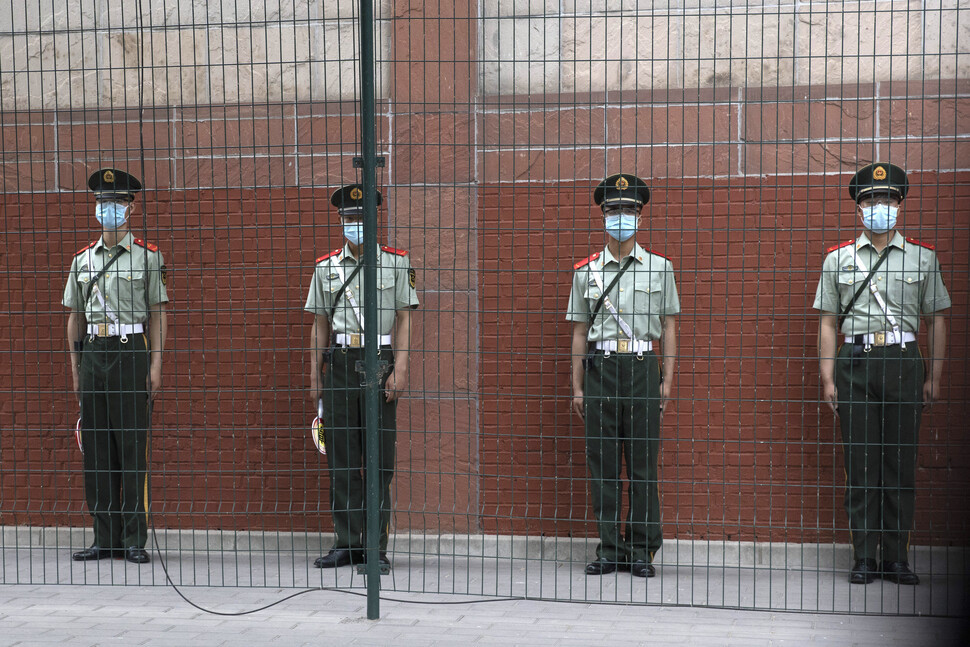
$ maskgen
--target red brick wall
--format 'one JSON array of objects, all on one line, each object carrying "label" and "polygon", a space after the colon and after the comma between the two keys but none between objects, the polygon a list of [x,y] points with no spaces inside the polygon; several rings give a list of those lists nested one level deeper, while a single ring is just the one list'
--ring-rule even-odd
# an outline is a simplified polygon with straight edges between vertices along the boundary
[{"label": "red brick wall", "polygon": [[[602,245],[601,227],[588,197],[605,170],[633,169],[650,179],[654,195],[641,239],[674,259],[683,305],[675,408],[665,423],[662,466],[665,530],[669,537],[845,541],[839,450],[834,422],[819,406],[814,313],[810,307],[825,246],[855,235],[857,227],[843,188],[850,169],[874,156],[889,156],[915,170],[902,222],[905,231],[938,244],[953,299],[945,403],[931,410],[923,425],[919,479],[918,543],[967,542],[966,356],[970,213],[968,85],[954,82],[814,89],[681,91],[593,96],[478,98],[474,88],[473,36],[436,43],[440,64],[412,65],[410,50],[399,48],[394,65],[392,100],[379,104],[379,150],[388,160],[378,179],[386,194],[382,238],[411,252],[423,306],[416,317],[409,394],[399,410],[397,530],[588,534],[593,531],[587,499],[581,426],[567,413],[569,325],[562,320],[573,263]],[[358,124],[353,104],[260,107],[176,107],[145,114],[145,212],[134,228],[161,247],[171,270],[172,324],[166,359],[164,393],[156,408],[151,460],[153,503],[159,525],[171,527],[319,530],[329,528],[327,480],[305,434],[312,411],[305,394],[308,314],[301,312],[314,258],[340,243],[327,198],[332,187],[351,179]],[[0,323],[0,514],[4,524],[87,525],[78,455],[71,432],[77,413],[70,392],[61,291],[73,251],[97,237],[84,180],[103,163],[141,169],[133,111],[0,113],[3,228]],[[427,60],[426,41],[402,38],[417,59]]]}]

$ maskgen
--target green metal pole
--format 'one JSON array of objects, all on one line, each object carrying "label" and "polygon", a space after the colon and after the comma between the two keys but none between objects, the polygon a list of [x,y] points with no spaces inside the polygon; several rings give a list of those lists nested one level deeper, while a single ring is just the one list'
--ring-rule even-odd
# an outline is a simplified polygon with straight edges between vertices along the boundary
[{"label": "green metal pole", "polygon": [[366,421],[365,434],[366,458],[365,468],[366,538],[367,618],[379,619],[380,587],[379,544],[380,538],[380,507],[379,440],[380,382],[378,368],[378,320],[376,286],[377,249],[376,157],[375,69],[373,0],[360,0],[360,39],[361,105],[364,211],[364,244],[363,263],[364,298],[365,398]]}]

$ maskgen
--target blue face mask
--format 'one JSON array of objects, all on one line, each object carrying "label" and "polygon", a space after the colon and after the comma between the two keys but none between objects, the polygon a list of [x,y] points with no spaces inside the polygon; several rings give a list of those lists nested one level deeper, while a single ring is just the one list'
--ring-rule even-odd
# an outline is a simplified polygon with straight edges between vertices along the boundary
[{"label": "blue face mask", "polygon": [[127,219],[128,205],[123,204],[116,202],[100,202],[96,204],[96,218],[105,230],[113,231],[124,225]]},{"label": "blue face mask", "polygon": [[608,235],[620,242],[626,241],[634,235],[637,229],[637,214],[623,214],[617,215],[608,215],[605,217],[606,229]]},{"label": "blue face mask", "polygon": [[863,213],[862,219],[864,226],[871,231],[878,234],[886,233],[894,228],[896,224],[897,218],[898,207],[882,204],[878,204],[861,208]]},{"label": "blue face mask", "polygon": [[363,239],[363,222],[351,222],[343,224],[343,230],[345,238],[352,244],[356,246],[360,245]]}]

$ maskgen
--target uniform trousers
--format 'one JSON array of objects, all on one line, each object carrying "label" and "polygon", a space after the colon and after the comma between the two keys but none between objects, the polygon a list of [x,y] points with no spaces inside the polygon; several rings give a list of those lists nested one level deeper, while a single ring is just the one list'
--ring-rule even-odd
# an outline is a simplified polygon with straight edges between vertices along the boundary
[{"label": "uniform trousers", "polygon": [[[624,563],[640,560],[651,562],[662,543],[658,478],[658,463],[660,447],[660,370],[657,356],[651,351],[642,354],[596,352],[589,356],[584,378],[584,406],[587,460],[593,509],[597,521],[600,540],[596,556],[611,562]],[[625,460],[629,505],[624,536],[621,530],[621,513],[623,494],[622,468]]]},{"label": "uniform trousers", "polygon": [[[330,484],[330,500],[336,539],[335,549],[363,549],[366,538],[365,472],[366,458],[366,396],[362,373],[357,371],[357,362],[363,362],[365,353],[363,348],[334,348],[324,378],[324,410],[325,436]],[[390,487],[394,472],[396,441],[396,401],[386,402],[384,387],[393,365],[393,352],[389,349],[380,349],[378,360],[388,364],[381,377],[380,406],[378,410],[380,502],[380,551],[387,549],[391,511]]]},{"label": "uniform trousers", "polygon": [[144,548],[147,540],[147,461],[149,410],[146,380],[149,367],[148,343],[144,333],[128,335],[126,343],[118,337],[84,338],[80,371],[82,443],[84,451],[85,490],[87,505],[93,518],[94,545],[105,549]]},{"label": "uniform trousers", "polygon": [[845,343],[839,351],[836,366],[836,382],[846,475],[845,507],[847,511],[855,559],[877,559],[877,547],[881,545],[882,560],[891,562],[906,561],[915,508],[915,472],[924,375],[923,361],[917,344],[911,341],[904,350],[900,345],[871,348],[867,353],[860,347]]}]

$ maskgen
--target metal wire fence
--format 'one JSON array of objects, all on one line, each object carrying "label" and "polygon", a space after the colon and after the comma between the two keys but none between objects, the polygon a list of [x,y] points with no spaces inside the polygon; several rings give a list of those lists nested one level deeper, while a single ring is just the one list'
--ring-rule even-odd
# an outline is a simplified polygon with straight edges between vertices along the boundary
[{"label": "metal wire fence", "polygon": [[[682,0],[667,2],[503,2],[380,1],[373,3],[373,114],[366,108],[360,3],[345,0],[139,3],[0,0],[0,110],[3,228],[0,322],[0,516],[3,583],[165,584],[189,586],[364,587],[370,578],[352,568],[314,569],[334,541],[330,474],[310,439],[311,314],[303,310],[318,258],[346,244],[331,193],[345,184],[377,182],[377,241],[408,252],[420,307],[412,312],[407,382],[396,410],[396,445],[385,591],[844,612],[957,615],[966,608],[970,465],[967,431],[968,274],[970,267],[970,9],[966,1],[807,3]],[[863,232],[847,188],[851,174],[872,161],[905,168],[911,185],[898,219],[900,232],[935,245],[950,298],[940,401],[923,411],[916,453],[915,519],[907,559],[923,582],[912,588],[883,579],[862,587],[846,581],[853,563],[839,423],[823,401],[817,344],[820,315],[812,306],[827,248]],[[643,177],[652,191],[635,240],[671,260],[679,294],[676,371],[660,434],[659,481],[663,538],[654,578],[584,574],[599,541],[590,492],[583,421],[571,411],[571,323],[565,320],[575,263],[604,248],[607,238],[592,193],[604,177],[622,171]],[[149,565],[119,560],[72,561],[72,553],[93,543],[83,464],[74,431],[77,415],[62,294],[76,252],[101,236],[87,177],[105,166],[129,171],[144,182],[129,223],[133,234],[158,247],[167,269],[169,329],[148,440]],[[375,126],[374,159],[363,148],[364,124]],[[354,161],[378,164],[372,181]],[[927,352],[925,321],[917,342]]]}]

